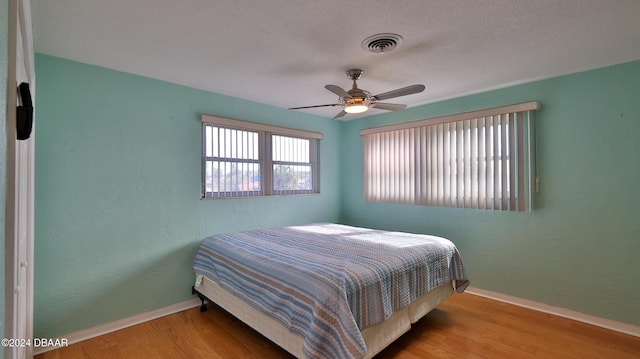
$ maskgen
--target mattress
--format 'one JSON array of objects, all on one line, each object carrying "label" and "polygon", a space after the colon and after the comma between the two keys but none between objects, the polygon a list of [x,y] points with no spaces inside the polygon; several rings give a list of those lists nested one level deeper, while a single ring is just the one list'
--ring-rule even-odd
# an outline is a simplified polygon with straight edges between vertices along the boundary
[{"label": "mattress", "polygon": [[[208,299],[228,312],[297,358],[304,358],[305,356],[302,350],[304,338],[288,330],[276,320],[252,307],[229,292],[210,279],[201,275],[196,275],[196,283],[194,288]],[[367,348],[363,358],[367,359],[373,357],[405,333],[410,330],[411,324],[416,322],[455,292],[452,284],[447,284],[436,288],[417,299],[414,303],[395,312],[386,320],[361,331]]]},{"label": "mattress", "polygon": [[216,235],[203,240],[193,262],[194,273],[206,278],[259,312],[270,317],[290,332],[303,339],[302,348],[293,354],[310,358],[363,358],[371,349],[364,337],[367,329],[388,321],[396,314],[406,311],[407,320],[399,320],[395,329],[387,332],[396,337],[407,330],[411,323],[432,308],[416,300],[441,287],[451,287],[461,293],[468,284],[461,258],[455,245],[449,240],[434,236],[377,230],[327,223],[304,225]]}]

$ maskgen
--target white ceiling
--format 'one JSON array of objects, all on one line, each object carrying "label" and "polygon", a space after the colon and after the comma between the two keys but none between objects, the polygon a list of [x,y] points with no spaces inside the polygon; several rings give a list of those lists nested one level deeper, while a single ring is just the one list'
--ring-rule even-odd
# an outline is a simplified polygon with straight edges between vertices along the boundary
[{"label": "white ceiling", "polygon": [[[640,59],[640,1],[632,0],[348,0],[31,0],[34,26],[34,44],[37,52],[149,77],[284,108],[335,103],[338,97],[324,88],[325,84],[334,84],[349,90],[351,83],[344,72],[350,68],[362,68],[365,72],[358,86],[375,94],[418,83],[426,84],[427,89],[422,93],[384,101],[414,106],[506,86]],[[378,33],[398,33],[405,39],[395,51],[379,54],[367,52],[360,47],[363,39]],[[316,108],[304,112],[331,118],[338,112],[338,108]],[[385,111],[372,108],[367,115]],[[344,121],[359,115],[346,115]]]}]

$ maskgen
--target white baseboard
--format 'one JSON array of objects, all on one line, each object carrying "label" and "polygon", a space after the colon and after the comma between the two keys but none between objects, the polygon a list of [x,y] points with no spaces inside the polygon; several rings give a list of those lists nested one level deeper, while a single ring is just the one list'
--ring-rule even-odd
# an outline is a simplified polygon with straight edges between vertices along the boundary
[{"label": "white baseboard", "polygon": [[[199,299],[195,298],[190,300],[184,301],[173,305],[119,320],[107,323],[97,326],[62,336],[59,338],[66,338],[69,345],[75,343],[96,337],[135,325],[165,316],[189,309],[200,306],[201,302]],[[57,347],[43,347],[37,346],[34,351],[34,356],[51,350],[53,350]]]},{"label": "white baseboard", "polygon": [[[480,296],[534,310],[582,322],[638,337],[640,337],[640,326],[624,323],[590,315],[521,298],[470,286],[464,291],[467,293]],[[115,321],[69,334],[59,338],[66,338],[69,344],[75,343],[129,327],[138,324],[199,306],[201,302],[198,298],[193,299],[182,302],[163,308]],[[34,351],[34,355],[40,354],[57,348],[55,347],[36,347]]]},{"label": "white baseboard", "polygon": [[562,317],[585,323],[634,336],[640,337],[640,326],[630,324],[607,319],[578,312],[567,309],[525,299],[487,290],[481,289],[470,286],[464,291],[467,293],[480,296],[499,301],[530,309]]}]

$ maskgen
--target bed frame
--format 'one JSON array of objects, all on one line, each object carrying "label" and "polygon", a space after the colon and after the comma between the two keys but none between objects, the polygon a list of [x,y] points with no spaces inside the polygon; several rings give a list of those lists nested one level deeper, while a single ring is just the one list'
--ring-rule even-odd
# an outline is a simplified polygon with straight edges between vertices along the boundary
[{"label": "bed frame", "polygon": [[[192,288],[192,294],[197,294],[202,302],[200,312],[207,309],[205,301],[216,304],[296,357],[301,358],[305,357],[302,351],[303,343],[303,337],[291,332],[279,322],[257,310],[245,302],[239,299],[213,281],[203,276],[196,276],[196,283]],[[455,281],[439,287],[420,297],[413,303],[395,312],[386,320],[361,331],[367,347],[364,358],[371,358],[377,354],[411,328],[411,324],[416,322],[443,301],[454,293]]]}]

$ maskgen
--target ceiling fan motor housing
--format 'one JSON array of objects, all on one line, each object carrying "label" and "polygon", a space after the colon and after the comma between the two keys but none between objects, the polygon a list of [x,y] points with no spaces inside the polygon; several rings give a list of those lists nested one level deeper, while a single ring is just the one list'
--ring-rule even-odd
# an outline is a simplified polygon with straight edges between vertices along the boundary
[{"label": "ceiling fan motor housing", "polygon": [[370,102],[368,98],[354,98],[350,99],[347,99],[344,103],[348,106],[369,106]]},{"label": "ceiling fan motor housing", "polygon": [[357,88],[347,91],[352,98],[370,98],[372,95],[368,91],[362,90],[358,88]]},{"label": "ceiling fan motor housing", "polygon": [[358,104],[367,105],[371,102],[372,96],[368,91],[362,90],[358,88],[354,88],[346,92],[352,97],[340,97],[339,100],[340,104],[345,105],[353,105]]}]

